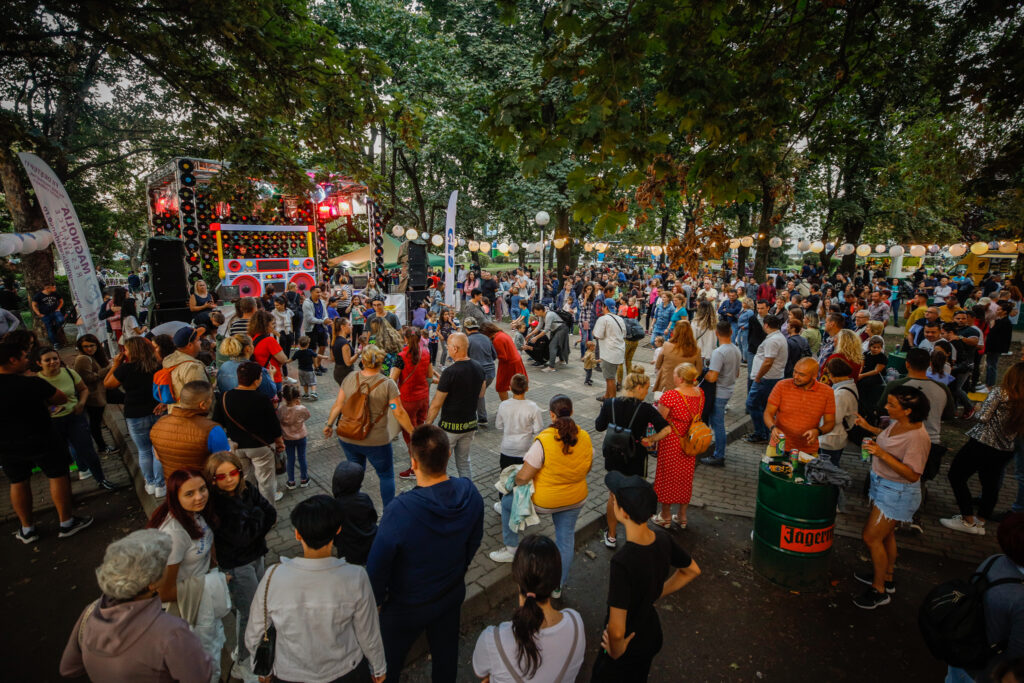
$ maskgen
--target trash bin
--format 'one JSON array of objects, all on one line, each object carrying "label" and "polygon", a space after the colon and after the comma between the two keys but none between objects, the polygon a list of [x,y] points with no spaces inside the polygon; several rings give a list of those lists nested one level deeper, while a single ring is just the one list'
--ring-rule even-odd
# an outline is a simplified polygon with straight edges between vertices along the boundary
[{"label": "trash bin", "polygon": [[761,463],[755,512],[752,555],[752,565],[760,575],[785,588],[798,591],[823,591],[828,586],[828,570],[833,541],[838,489],[832,485],[809,485],[772,474],[765,463]]}]

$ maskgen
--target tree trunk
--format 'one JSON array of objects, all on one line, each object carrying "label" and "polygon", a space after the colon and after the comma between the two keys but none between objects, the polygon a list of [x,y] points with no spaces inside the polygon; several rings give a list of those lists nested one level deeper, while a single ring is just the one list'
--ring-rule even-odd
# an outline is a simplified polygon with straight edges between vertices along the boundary
[{"label": "tree trunk", "polygon": [[662,248],[662,252],[659,256],[659,265],[664,266],[666,261],[667,255],[665,248],[667,241],[667,237],[668,227],[671,221],[672,213],[667,204],[664,206],[660,226],[660,245]]},{"label": "tree trunk", "polygon": [[561,209],[556,212],[556,224],[554,234],[555,238],[565,238],[566,242],[561,249],[556,250],[552,243],[552,251],[557,253],[552,256],[557,256],[557,274],[560,279],[564,271],[566,266],[570,265],[572,254],[572,247],[569,237],[569,212],[565,209]]},{"label": "tree trunk", "polygon": [[771,221],[775,207],[775,196],[769,185],[769,178],[762,178],[762,192],[760,214],[758,224],[758,233],[762,237],[755,242],[757,249],[753,276],[757,282],[764,282],[766,278],[769,253],[769,242],[772,225]]},{"label": "tree trunk", "polygon": [[[739,232],[741,236],[750,234],[750,210],[748,205],[745,204],[740,206],[738,214]],[[745,247],[741,245],[737,251],[737,279],[745,275],[745,271],[746,261],[749,257],[749,247]]]}]

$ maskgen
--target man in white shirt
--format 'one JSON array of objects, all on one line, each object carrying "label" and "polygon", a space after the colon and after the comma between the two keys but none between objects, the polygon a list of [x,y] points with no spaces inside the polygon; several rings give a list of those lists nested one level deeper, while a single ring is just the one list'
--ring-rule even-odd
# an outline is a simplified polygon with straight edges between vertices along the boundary
[{"label": "man in white shirt", "polygon": [[281,563],[269,569],[260,582],[253,600],[250,619],[244,635],[248,649],[255,654],[264,635],[264,612],[277,632],[273,664],[275,679],[287,681],[338,680],[351,675],[352,680],[364,680],[370,676],[377,683],[384,680],[387,668],[375,599],[369,578],[364,568],[333,557],[333,542],[342,525],[342,514],[335,500],[327,495],[318,495],[297,504],[290,515],[295,537],[302,545],[303,557],[281,559]]},{"label": "man in white shirt", "polygon": [[742,353],[731,341],[732,327],[728,321],[719,321],[715,330],[718,341],[718,345],[711,354],[709,368],[704,380],[716,384],[715,401],[710,420],[714,436],[714,453],[701,459],[702,464],[714,466],[724,466],[726,440],[725,419],[726,406],[731,398],[735,383],[741,372]]},{"label": "man in white shirt", "polygon": [[593,335],[600,343],[602,377],[606,380],[605,394],[596,398],[599,402],[616,396],[616,378],[618,367],[625,361],[625,324],[620,317],[613,313],[617,308],[615,300],[607,297],[602,304],[602,314],[598,319],[594,327]]},{"label": "man in white shirt", "polygon": [[750,368],[751,383],[746,400],[746,409],[751,418],[753,431],[744,437],[745,442],[756,444],[767,444],[769,439],[768,429],[765,425],[763,416],[768,397],[777,382],[782,379],[788,359],[788,346],[785,338],[780,331],[781,321],[776,315],[766,315],[762,323],[766,336],[758,348]]},{"label": "man in white shirt", "polygon": [[704,279],[702,290],[699,290],[696,297],[698,302],[702,299],[709,301],[713,305],[717,305],[718,292],[713,287],[710,279]]}]

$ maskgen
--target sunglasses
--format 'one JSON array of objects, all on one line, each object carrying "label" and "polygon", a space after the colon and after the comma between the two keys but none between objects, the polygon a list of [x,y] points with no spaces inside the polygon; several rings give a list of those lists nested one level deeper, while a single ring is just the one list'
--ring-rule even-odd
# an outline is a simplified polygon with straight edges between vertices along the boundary
[{"label": "sunglasses", "polygon": [[229,472],[225,473],[219,473],[215,474],[215,481],[222,481],[230,477],[238,477],[240,473],[239,469],[234,469]]}]

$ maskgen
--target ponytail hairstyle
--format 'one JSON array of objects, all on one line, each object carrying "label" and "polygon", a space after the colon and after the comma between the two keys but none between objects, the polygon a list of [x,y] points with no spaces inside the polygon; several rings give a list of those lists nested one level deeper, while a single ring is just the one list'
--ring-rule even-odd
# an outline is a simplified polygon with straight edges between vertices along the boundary
[{"label": "ponytail hairstyle", "polygon": [[930,355],[930,366],[935,375],[940,378],[944,377],[944,370],[947,359],[947,356],[944,350],[936,347],[932,351]]},{"label": "ponytail hairstyle", "polygon": [[522,539],[516,551],[512,565],[512,576],[524,601],[515,612],[512,619],[512,629],[517,651],[517,663],[525,679],[532,679],[542,662],[536,638],[545,617],[540,603],[547,602],[558,585],[561,577],[561,559],[556,543],[546,536],[533,534]]},{"label": "ponytail hairstyle", "polygon": [[563,394],[558,394],[551,399],[549,405],[549,411],[555,415],[553,425],[558,433],[557,440],[561,441],[563,453],[568,454],[578,441],[579,428],[572,418],[573,406],[571,398]]},{"label": "ponytail hairstyle", "polygon": [[403,330],[403,336],[409,352],[409,360],[413,368],[419,364],[421,352],[420,343],[421,337],[419,328],[412,326],[406,326]]}]

